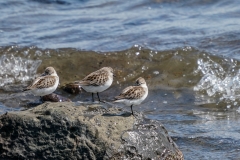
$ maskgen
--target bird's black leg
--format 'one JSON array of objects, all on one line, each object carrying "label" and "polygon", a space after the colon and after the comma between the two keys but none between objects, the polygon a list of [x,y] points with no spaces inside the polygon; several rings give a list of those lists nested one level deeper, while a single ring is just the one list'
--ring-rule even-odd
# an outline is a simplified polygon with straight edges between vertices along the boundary
[{"label": "bird's black leg", "polygon": [[105,102],[100,100],[100,97],[97,91],[97,94],[99,102],[101,102],[105,103]]},{"label": "bird's black leg", "polygon": [[133,113],[132,106],[134,105],[129,106],[131,107],[132,115],[135,115]]},{"label": "bird's black leg", "polygon": [[92,102],[94,102],[94,93],[92,93]]},{"label": "bird's black leg", "polygon": [[97,93],[97,94],[99,102],[101,102],[98,92]]},{"label": "bird's black leg", "polygon": [[133,106],[132,104],[131,107],[132,115],[136,118],[134,114],[133,113],[132,105]]}]

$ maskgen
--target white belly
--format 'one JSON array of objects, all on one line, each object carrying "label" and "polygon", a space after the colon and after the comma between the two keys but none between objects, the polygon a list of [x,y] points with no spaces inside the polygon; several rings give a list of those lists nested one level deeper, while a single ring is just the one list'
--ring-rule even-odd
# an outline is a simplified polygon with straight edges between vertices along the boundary
[{"label": "white belly", "polygon": [[104,85],[98,86],[80,86],[87,92],[96,93],[101,92],[109,88],[111,85],[113,81],[113,80],[109,78],[109,79]]},{"label": "white belly", "polygon": [[56,89],[58,85],[58,81],[59,82],[58,80],[56,84],[55,82],[55,85],[51,87],[48,88],[36,89],[31,90],[32,94],[34,94],[36,96],[43,96],[53,93]]}]

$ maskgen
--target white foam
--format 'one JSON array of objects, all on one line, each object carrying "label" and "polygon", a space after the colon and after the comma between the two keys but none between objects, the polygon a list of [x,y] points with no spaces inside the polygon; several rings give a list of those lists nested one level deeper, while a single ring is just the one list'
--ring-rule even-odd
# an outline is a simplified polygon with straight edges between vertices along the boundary
[{"label": "white foam", "polygon": [[[194,91],[199,92],[206,92],[209,97],[213,97],[220,96],[219,101],[231,102],[232,105],[236,105],[235,101],[240,95],[240,70],[236,69],[237,63],[234,62],[234,60],[229,61],[228,67],[226,68],[222,67],[223,64],[218,64],[220,63],[215,62],[208,57],[208,59],[207,60],[199,59],[198,62],[198,67],[195,73],[199,73],[199,72],[203,75],[201,79],[196,86],[193,87]],[[228,105],[227,108],[228,108],[232,107]]]},{"label": "white foam", "polygon": [[43,61],[39,60],[33,60],[27,59],[20,57],[15,56],[12,54],[5,54],[0,57],[0,87],[2,87],[6,85],[7,84],[18,83],[22,83],[26,81],[28,81],[33,78],[36,73],[37,69],[41,63]]}]

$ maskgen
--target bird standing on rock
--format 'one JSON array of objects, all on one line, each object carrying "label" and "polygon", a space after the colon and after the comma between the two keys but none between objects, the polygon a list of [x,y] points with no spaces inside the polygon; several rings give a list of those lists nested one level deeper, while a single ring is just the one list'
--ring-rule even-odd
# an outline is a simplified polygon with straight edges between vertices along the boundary
[{"label": "bird standing on rock", "polygon": [[36,78],[32,83],[32,84],[27,87],[24,91],[29,91],[36,96],[43,96],[48,95],[54,92],[58,86],[59,82],[59,78],[54,68],[52,67],[47,67],[42,75]]},{"label": "bird standing on rock", "polygon": [[147,97],[148,93],[148,87],[147,87],[145,79],[141,77],[139,77],[136,81],[137,86],[130,86],[124,89],[120,94],[120,95],[115,97],[116,100],[113,102],[120,102],[125,104],[126,105],[131,107],[132,115],[134,116],[132,108],[133,106],[138,105]]},{"label": "bird standing on rock", "polygon": [[76,81],[75,84],[79,85],[87,92],[93,93],[92,94],[92,100],[94,103],[94,93],[97,93],[98,98],[99,102],[104,102],[102,101],[101,101],[99,96],[99,92],[103,92],[104,91],[110,87],[113,81],[113,75],[114,77],[113,70],[111,67],[104,67],[96,71],[91,73],[85,77],[85,78],[80,81]]}]

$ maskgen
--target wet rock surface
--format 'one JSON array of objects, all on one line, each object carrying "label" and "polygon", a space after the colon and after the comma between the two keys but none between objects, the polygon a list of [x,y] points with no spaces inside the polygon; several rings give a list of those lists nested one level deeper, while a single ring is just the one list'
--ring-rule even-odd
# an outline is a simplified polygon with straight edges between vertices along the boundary
[{"label": "wet rock surface", "polygon": [[47,102],[34,108],[24,111],[10,112],[0,116],[0,159],[87,159],[168,159],[166,160],[174,159],[183,160],[183,155],[176,145],[168,135],[166,130],[160,122],[142,119],[140,114],[137,119],[118,108],[110,107],[106,104],[83,104],[70,102],[54,103]]},{"label": "wet rock surface", "polygon": [[69,93],[73,94],[77,94],[81,92],[82,92],[82,90],[81,86],[77,85],[73,83],[69,83],[65,85],[62,87],[63,90]]},{"label": "wet rock surface", "polygon": [[48,101],[51,102],[71,102],[71,100],[67,98],[57,94],[53,93],[52,93],[48,95],[46,95],[41,97],[41,101],[44,102]]}]

